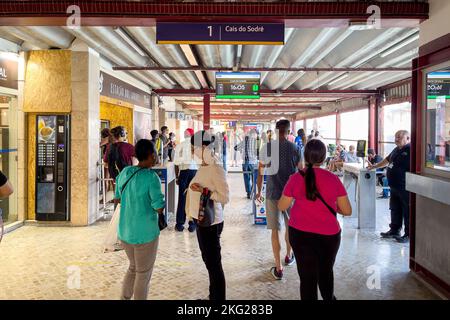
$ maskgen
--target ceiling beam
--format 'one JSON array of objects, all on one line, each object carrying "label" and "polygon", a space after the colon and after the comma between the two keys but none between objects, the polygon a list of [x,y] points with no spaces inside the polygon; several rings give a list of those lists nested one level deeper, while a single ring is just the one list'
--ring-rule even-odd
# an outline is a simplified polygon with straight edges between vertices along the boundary
[{"label": "ceiling beam", "polygon": [[[321,106],[296,105],[292,105],[280,106],[273,104],[269,106],[265,105],[266,106],[250,105],[246,105],[240,104],[242,105],[211,105],[211,109],[214,110],[218,109],[225,110],[238,110],[242,109],[259,111],[258,110],[270,111],[275,110],[284,110],[288,111],[293,110],[300,110],[298,111],[307,110],[322,110]],[[203,105],[194,105],[184,104],[185,107],[190,109],[197,110],[203,110]]]},{"label": "ceiling beam", "polygon": [[[263,96],[279,97],[283,98],[292,97],[300,98],[298,97],[312,97],[316,98],[325,97],[341,98],[350,97],[364,97],[379,94],[379,91],[375,90],[313,90],[309,89],[303,90],[279,90],[261,89],[259,93]],[[202,96],[205,94],[215,95],[215,89],[156,89],[152,91],[161,96]]]},{"label": "ceiling beam", "polygon": [[[290,67],[286,68],[276,67],[270,67],[250,68],[244,67],[246,68],[240,68],[239,71],[246,72],[397,72],[412,71],[412,67],[406,67],[402,68],[398,67],[391,67],[379,68],[375,67],[369,68],[344,68],[322,67]],[[233,68],[225,67],[204,67],[200,66],[182,67],[183,66],[175,67],[144,66],[115,66],[112,70],[121,71],[210,71],[215,72],[230,71],[234,71]]]},{"label": "ceiling beam", "polygon": [[[289,2],[241,3],[201,2],[185,3],[177,2],[131,1],[105,0],[100,1],[84,0],[31,0],[27,1],[3,0],[0,4],[0,25],[28,25],[65,26],[68,17],[67,8],[72,5],[78,5],[82,14],[81,24],[88,26],[155,26],[156,21],[211,22],[211,21],[255,23],[262,22],[285,22],[286,27],[347,27],[351,21],[366,21],[371,17],[371,12],[367,12],[371,2]],[[425,2],[411,1],[403,2],[375,2],[380,9],[382,27],[417,27],[420,23],[429,18],[429,4]]]},{"label": "ceiling beam", "polygon": [[[330,102],[336,102],[336,100],[321,100],[287,101],[263,101],[257,100],[259,101],[246,101],[245,104],[248,105],[256,105],[260,106],[267,105],[273,106],[274,105],[280,106],[287,105],[315,105]],[[176,101],[182,104],[187,105],[192,104],[194,105],[203,103],[201,100],[188,100],[176,99]],[[229,105],[241,105],[243,102],[233,101],[227,101],[226,104]],[[216,105],[223,105],[225,102],[211,102],[211,106]]]},{"label": "ceiling beam", "polygon": [[[260,116],[232,114],[233,115],[224,115],[212,114],[211,116],[210,114],[210,119],[215,120],[236,120],[234,121],[242,120],[259,121],[266,120],[271,121],[269,120],[280,118],[281,116],[279,115],[272,115]],[[284,117],[286,117],[287,116],[282,116]]]}]

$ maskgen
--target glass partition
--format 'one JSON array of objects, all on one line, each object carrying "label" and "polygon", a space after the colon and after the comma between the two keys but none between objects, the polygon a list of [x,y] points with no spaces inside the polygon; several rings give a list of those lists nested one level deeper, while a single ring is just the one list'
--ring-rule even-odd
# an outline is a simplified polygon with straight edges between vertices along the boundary
[{"label": "glass partition", "polygon": [[439,170],[450,172],[450,66],[427,74],[427,92],[426,115],[426,134],[425,157],[426,167]]},{"label": "glass partition", "polygon": [[352,145],[356,147],[357,140],[363,140],[368,141],[369,112],[368,109],[355,110],[357,111],[345,112],[341,113],[341,142],[346,148],[348,151],[349,146]]},{"label": "glass partition", "polygon": [[379,154],[383,157],[389,155],[396,146],[395,143],[395,133],[400,130],[406,130],[411,132],[411,103],[407,102],[404,103],[388,105],[383,106],[382,118],[380,122],[382,123],[381,127],[381,131],[379,147]]}]

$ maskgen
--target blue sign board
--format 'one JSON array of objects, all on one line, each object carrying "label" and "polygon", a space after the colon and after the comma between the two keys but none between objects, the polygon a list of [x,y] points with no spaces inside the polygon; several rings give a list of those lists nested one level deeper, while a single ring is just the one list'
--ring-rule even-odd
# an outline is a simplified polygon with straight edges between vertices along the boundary
[{"label": "blue sign board", "polygon": [[201,23],[167,22],[157,22],[156,31],[156,40],[157,44],[220,44],[279,45],[284,45],[284,32],[285,28],[284,23]]}]

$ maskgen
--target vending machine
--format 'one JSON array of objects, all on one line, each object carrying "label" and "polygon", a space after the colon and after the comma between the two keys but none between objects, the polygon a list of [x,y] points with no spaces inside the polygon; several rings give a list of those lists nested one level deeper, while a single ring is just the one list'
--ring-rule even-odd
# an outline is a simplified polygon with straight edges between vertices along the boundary
[{"label": "vending machine", "polygon": [[69,115],[37,115],[36,124],[36,193],[35,198],[36,220],[41,221],[67,221],[70,219],[69,204],[70,168],[69,164],[70,154],[70,119]]}]

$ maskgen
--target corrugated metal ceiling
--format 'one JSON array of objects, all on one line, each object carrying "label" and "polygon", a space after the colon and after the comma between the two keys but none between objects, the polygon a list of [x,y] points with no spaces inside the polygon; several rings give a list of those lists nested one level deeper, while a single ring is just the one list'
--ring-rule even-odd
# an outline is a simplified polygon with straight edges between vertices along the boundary
[{"label": "corrugated metal ceiling", "polygon": [[[337,67],[360,68],[393,67],[410,67],[412,59],[418,56],[418,29],[406,28],[394,28],[375,30],[366,30],[335,28],[315,29],[311,28],[293,29],[287,28],[285,34],[287,43],[283,46],[264,46],[246,45],[242,46],[222,45],[196,45],[191,47],[193,53],[198,59],[198,64],[207,67],[234,67],[238,65],[242,67]],[[0,37],[21,45],[24,50],[56,48],[69,49],[76,39],[83,41],[116,66],[135,66],[188,67],[193,65],[186,53],[179,45],[155,45],[156,29],[152,27],[126,27],[121,28],[103,27],[83,27],[79,30],[72,30],[62,27],[0,27]],[[262,87],[273,90],[278,89],[319,89],[338,90],[348,89],[355,90],[376,89],[384,85],[410,77],[410,71],[331,72],[298,72],[278,71],[262,73]],[[199,89],[208,83],[213,86],[215,82],[214,72],[174,71],[130,71],[129,74],[149,85],[152,89],[167,88]],[[302,99],[296,98],[270,97],[260,101],[276,103],[281,101],[298,104]],[[197,99],[190,97],[176,97],[187,106]],[[343,98],[338,96],[325,99],[324,101],[335,101]],[[206,84],[201,78],[204,73],[207,78]],[[322,99],[308,99],[318,101]]]}]

